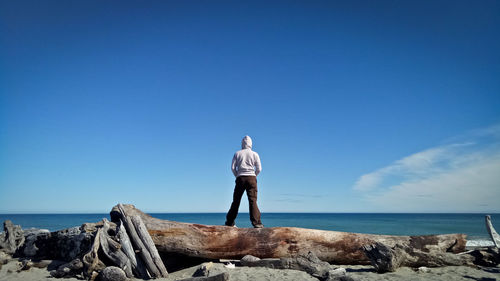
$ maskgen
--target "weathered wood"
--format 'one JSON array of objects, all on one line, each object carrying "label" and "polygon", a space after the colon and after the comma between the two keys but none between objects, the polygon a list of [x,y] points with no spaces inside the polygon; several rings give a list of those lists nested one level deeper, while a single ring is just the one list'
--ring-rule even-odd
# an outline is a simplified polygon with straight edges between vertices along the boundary
[{"label": "weathered wood", "polygon": [[130,261],[134,275],[142,279],[148,279],[149,277],[147,270],[144,264],[141,259],[137,257],[137,255],[134,250],[128,235],[121,219],[118,226],[118,230],[117,237],[122,247],[123,252],[126,254]]},{"label": "weathered wood", "polygon": [[20,225],[14,225],[11,220],[6,220],[3,224],[4,232],[0,234],[0,249],[5,252],[9,254],[15,253],[18,248],[24,243],[25,239],[22,229]]},{"label": "weathered wood", "polygon": [[481,248],[473,250],[468,252],[467,255],[471,256],[474,260],[474,264],[476,265],[490,267],[495,267],[499,265],[500,263],[500,249],[495,247],[487,247],[485,248]]},{"label": "weathered wood", "polygon": [[392,272],[402,266],[412,267],[417,268],[422,266],[429,267],[450,266],[469,265],[473,265],[473,258],[468,255],[459,255],[451,253],[441,252],[433,252],[431,253],[412,248],[406,245],[401,245],[397,244],[392,247],[379,242],[372,244],[363,246],[363,249],[368,258],[370,259],[371,263],[378,272]]},{"label": "weathered wood", "polygon": [[81,227],[72,227],[70,228],[51,232],[47,230],[33,229],[25,230],[25,243],[21,245],[16,251],[15,256],[22,257],[28,257],[34,260],[46,259],[55,260],[60,260],[68,262],[81,257],[86,254],[94,241],[95,231],[90,231]]},{"label": "weathered wood", "polygon": [[100,233],[100,244],[103,251],[106,256],[116,265],[124,271],[128,278],[134,277],[133,276],[131,262],[129,258],[121,249],[121,244],[114,240],[108,235],[109,225],[108,221],[104,218],[104,224]]},{"label": "weathered wood", "polygon": [[130,260],[133,268],[137,266],[137,261],[136,256],[129,238],[123,225],[122,221],[120,219],[120,223],[119,223],[117,228],[118,230],[117,235],[116,235],[119,240],[119,242],[122,246],[123,251],[127,256]]},{"label": "weathered wood", "polygon": [[97,272],[106,267],[103,262],[99,260],[98,253],[100,246],[100,234],[102,230],[100,227],[96,232],[93,243],[88,253],[85,254],[82,259],[83,265],[83,275],[89,280],[94,280],[97,275]]},{"label": "weathered wood", "polygon": [[84,265],[80,259],[76,259],[68,263],[61,265],[55,270],[50,271],[50,275],[55,278],[65,278],[74,277],[78,274],[80,274],[84,266]]},{"label": "weathered wood", "polygon": [[132,216],[131,219],[137,231],[138,236],[140,237],[146,248],[151,255],[153,261],[161,273],[162,277],[167,277],[168,273],[158,252],[154,243],[143,222],[140,216]]},{"label": "weathered wood", "polygon": [[328,278],[329,272],[335,269],[335,267],[326,262],[320,260],[310,251],[307,255],[300,255],[294,258],[266,259],[262,259],[249,255],[243,257],[240,261],[242,266],[255,267],[263,267],[277,269],[290,269],[303,271],[321,280],[325,280]]},{"label": "weathered wood", "polygon": [[154,278],[163,277],[160,271],[155,264],[151,256],[151,255],[138,235],[136,228],[132,222],[130,217],[122,204],[117,205],[117,211],[120,217],[123,221],[125,227],[131,241],[135,249],[138,250],[138,253],[145,265],[147,269],[150,276]]},{"label": "weathered wood", "polygon": [[307,273],[321,281],[354,281],[351,277],[347,275],[345,268],[338,268],[326,262],[322,261],[311,252],[307,253],[309,254],[299,256],[295,258],[283,258],[277,259],[273,258],[269,259],[262,259],[249,255],[242,258],[239,262],[242,266],[255,267],[263,267],[275,269],[290,269],[303,271]]},{"label": "weathered wood", "polygon": [[[433,235],[419,236],[398,236],[365,234],[318,230],[290,227],[256,228],[238,228],[223,226],[211,226],[162,220],[150,216],[137,209],[132,205],[123,205],[122,207],[129,216],[136,215],[140,216],[160,253],[169,254],[180,254],[185,256],[212,259],[239,259],[246,255],[251,255],[263,258],[295,257],[310,251],[323,261],[339,264],[370,264],[362,249],[362,246],[380,242],[392,247],[398,244],[407,246],[430,254],[451,252],[456,253],[465,251],[466,235],[462,234]],[[119,215],[119,210],[117,205],[111,212],[111,216],[114,221]]]},{"label": "weathered wood", "polygon": [[494,243],[497,248],[500,248],[500,235],[497,233],[492,224],[490,215],[486,215],[485,219],[486,223],[486,227],[489,234]]}]

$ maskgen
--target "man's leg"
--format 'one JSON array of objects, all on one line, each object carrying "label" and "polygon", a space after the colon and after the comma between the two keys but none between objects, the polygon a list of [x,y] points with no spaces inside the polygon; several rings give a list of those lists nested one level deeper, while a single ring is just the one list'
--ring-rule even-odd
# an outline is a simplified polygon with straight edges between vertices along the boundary
[{"label": "man's leg", "polygon": [[253,226],[260,226],[262,225],[261,218],[261,214],[259,209],[257,205],[257,181],[256,177],[247,177],[245,184],[247,194],[249,203],[250,220],[251,220]]},{"label": "man's leg", "polygon": [[233,201],[229,210],[226,216],[226,221],[225,225],[232,226],[234,225],[234,220],[235,220],[237,216],[240,203],[242,196],[245,190],[241,177],[237,177],[235,181],[235,186],[233,194]]}]

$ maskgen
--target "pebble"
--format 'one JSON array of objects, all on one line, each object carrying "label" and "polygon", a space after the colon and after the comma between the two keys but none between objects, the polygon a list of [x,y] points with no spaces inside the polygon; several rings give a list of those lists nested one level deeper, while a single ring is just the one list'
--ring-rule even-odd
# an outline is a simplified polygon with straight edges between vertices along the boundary
[{"label": "pebble", "polygon": [[429,273],[430,271],[431,270],[427,267],[421,266],[423,267],[419,267],[417,270],[418,273]]}]

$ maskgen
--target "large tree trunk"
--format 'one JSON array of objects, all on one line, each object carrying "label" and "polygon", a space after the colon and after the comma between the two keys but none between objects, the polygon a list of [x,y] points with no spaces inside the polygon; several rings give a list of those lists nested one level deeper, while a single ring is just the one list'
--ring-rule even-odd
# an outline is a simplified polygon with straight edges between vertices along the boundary
[{"label": "large tree trunk", "polygon": [[[239,259],[246,255],[251,255],[261,258],[295,257],[300,254],[307,254],[310,250],[321,260],[338,264],[369,264],[370,262],[362,250],[362,246],[378,242],[393,248],[397,244],[431,254],[448,252],[457,253],[465,251],[466,235],[462,234],[431,235],[421,236],[398,236],[363,234],[309,229],[290,227],[256,228],[237,228],[225,226],[211,226],[170,221],[154,218],[137,209],[132,205],[123,205],[128,215],[137,215],[141,217],[159,252],[165,254],[179,254],[194,257],[212,259]],[[116,205],[111,212],[112,221],[119,220],[120,216]]]}]

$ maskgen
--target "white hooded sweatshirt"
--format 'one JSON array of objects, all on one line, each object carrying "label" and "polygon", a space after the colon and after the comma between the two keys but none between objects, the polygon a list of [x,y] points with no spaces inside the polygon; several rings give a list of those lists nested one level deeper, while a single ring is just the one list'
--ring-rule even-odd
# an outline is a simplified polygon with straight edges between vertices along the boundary
[{"label": "white hooded sweatshirt", "polygon": [[236,152],[233,157],[232,162],[232,171],[235,177],[244,176],[256,176],[260,173],[262,169],[259,155],[255,152],[251,150],[252,146],[252,141],[249,136],[245,136],[242,141],[242,149]]}]

